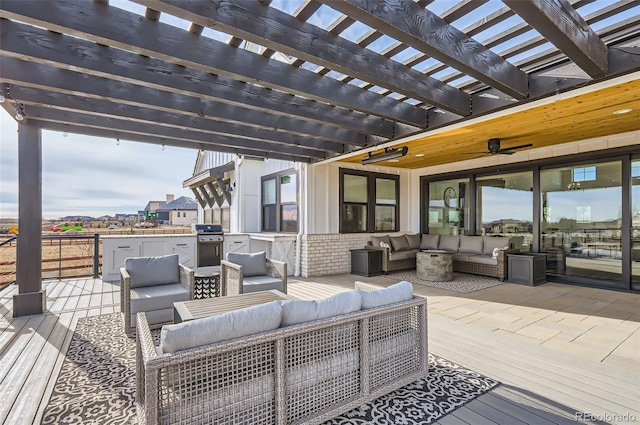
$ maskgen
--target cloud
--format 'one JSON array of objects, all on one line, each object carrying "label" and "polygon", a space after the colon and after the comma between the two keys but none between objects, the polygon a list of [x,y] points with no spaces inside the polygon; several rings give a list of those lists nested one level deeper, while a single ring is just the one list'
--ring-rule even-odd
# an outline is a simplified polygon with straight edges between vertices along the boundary
[{"label": "cloud", "polygon": [[[192,176],[197,150],[169,147],[163,149],[158,145],[121,140],[118,146],[115,140],[71,134],[66,137],[61,133],[44,130],[42,134],[42,182],[43,216],[47,218],[55,218],[68,215],[85,215],[98,216],[119,213],[134,213],[144,208],[150,200],[164,200],[168,194],[193,198],[193,194],[188,190],[182,188],[182,182]],[[17,123],[2,109],[0,116],[0,215],[4,217],[17,217],[18,169],[17,152],[18,148]]]}]

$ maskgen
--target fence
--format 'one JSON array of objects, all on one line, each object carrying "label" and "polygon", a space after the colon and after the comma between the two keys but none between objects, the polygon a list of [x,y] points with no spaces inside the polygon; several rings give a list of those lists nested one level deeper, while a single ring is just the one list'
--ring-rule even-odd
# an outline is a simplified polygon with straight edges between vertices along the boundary
[{"label": "fence", "polygon": [[[101,256],[100,251],[99,234],[92,235],[42,235],[42,279],[55,278],[65,278],[91,276],[96,279],[100,276]],[[16,279],[17,241],[17,237],[13,236],[0,243],[0,287],[13,283]]]}]

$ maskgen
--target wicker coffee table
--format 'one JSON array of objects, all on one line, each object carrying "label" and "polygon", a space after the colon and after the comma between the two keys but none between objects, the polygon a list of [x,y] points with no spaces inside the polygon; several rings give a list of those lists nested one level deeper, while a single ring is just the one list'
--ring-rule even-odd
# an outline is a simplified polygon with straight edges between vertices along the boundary
[{"label": "wicker coffee table", "polygon": [[453,266],[452,253],[438,250],[427,250],[416,253],[416,273],[418,278],[428,281],[449,281],[453,280]]},{"label": "wicker coffee table", "polygon": [[179,323],[200,318],[212,316],[243,308],[278,300],[294,299],[281,291],[272,290],[221,297],[186,301],[174,303],[174,323]]}]

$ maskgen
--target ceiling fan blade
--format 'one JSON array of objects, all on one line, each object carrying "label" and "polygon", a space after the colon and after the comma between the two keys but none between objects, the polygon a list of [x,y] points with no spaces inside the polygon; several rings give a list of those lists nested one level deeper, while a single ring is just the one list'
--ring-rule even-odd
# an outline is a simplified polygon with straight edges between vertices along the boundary
[{"label": "ceiling fan blade", "polygon": [[501,149],[501,151],[504,151],[515,150],[533,146],[533,144],[524,144],[526,145],[522,145],[511,147]]},{"label": "ceiling fan blade", "polygon": [[509,150],[505,149],[506,150],[500,150],[496,152],[496,154],[511,155],[512,155],[515,153]]}]

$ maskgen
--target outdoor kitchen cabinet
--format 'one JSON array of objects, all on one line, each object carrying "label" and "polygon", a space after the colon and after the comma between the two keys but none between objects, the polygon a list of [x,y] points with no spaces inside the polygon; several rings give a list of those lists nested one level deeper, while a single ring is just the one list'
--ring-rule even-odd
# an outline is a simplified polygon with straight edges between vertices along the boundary
[{"label": "outdoor kitchen cabinet", "polygon": [[171,235],[162,234],[158,235],[128,235],[106,236],[101,237],[102,245],[102,280],[107,282],[112,281],[118,281],[120,278],[120,269],[124,264],[124,260],[129,257],[150,256],[158,256],[170,254],[178,254],[180,259],[180,263],[188,267],[192,268],[196,267],[195,261],[196,255],[196,239],[195,235],[188,234],[180,235]]}]

